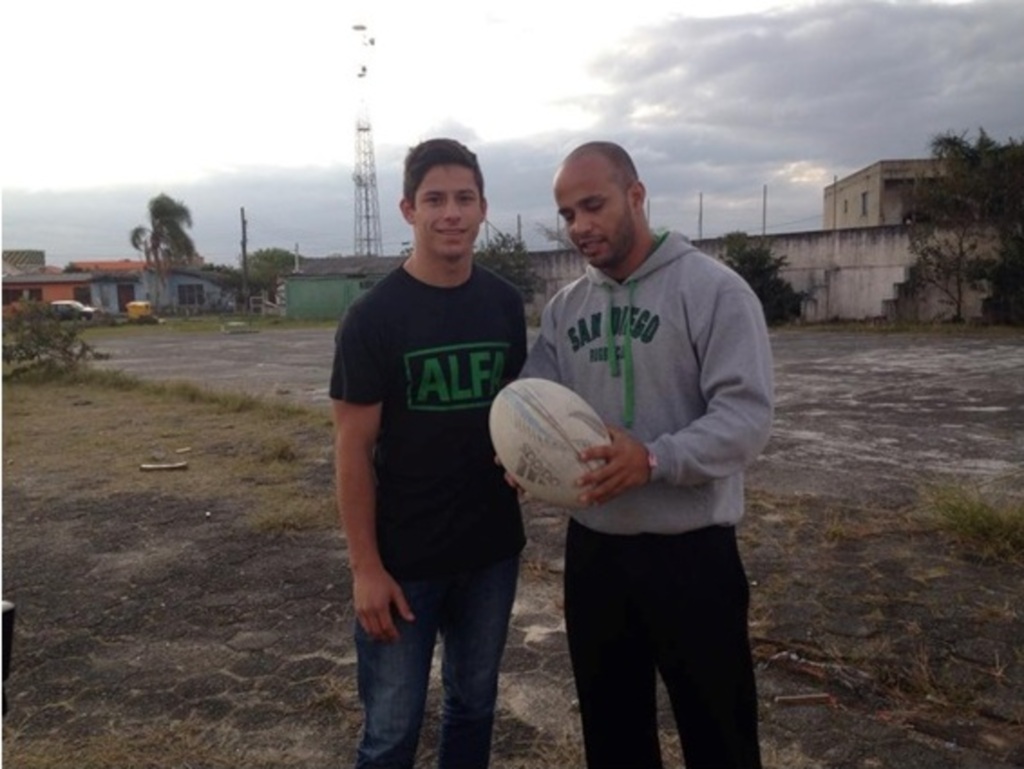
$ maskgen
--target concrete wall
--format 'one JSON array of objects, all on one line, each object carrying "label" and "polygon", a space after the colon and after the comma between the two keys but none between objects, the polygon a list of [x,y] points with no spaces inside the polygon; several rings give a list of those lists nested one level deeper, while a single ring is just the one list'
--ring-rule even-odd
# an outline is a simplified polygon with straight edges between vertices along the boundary
[{"label": "concrete wall", "polygon": [[[870,227],[825,233],[820,231],[769,236],[767,240],[773,255],[785,257],[787,264],[780,274],[796,290],[806,295],[802,316],[807,322],[820,322],[834,319],[859,320],[886,316],[886,304],[898,297],[898,286],[909,279],[909,266],[915,261],[909,250],[909,240],[903,227]],[[705,252],[720,258],[724,257],[725,245],[722,239],[700,241],[699,245]]]},{"label": "concrete wall", "polygon": [[[952,317],[952,307],[936,289],[929,289],[916,296],[911,295],[907,281],[914,261],[906,228],[900,225],[883,227],[869,227],[828,232],[818,231],[767,236],[766,240],[774,256],[787,258],[781,276],[806,296],[801,318],[808,322],[878,319],[929,322]],[[547,300],[561,287],[582,274],[585,262],[576,252],[556,251],[534,254],[536,268],[541,277],[542,288],[527,310],[538,314]],[[965,304],[965,318],[981,317],[983,293],[970,291]],[[705,239],[694,243],[703,251],[717,258],[725,257],[724,239]]]},{"label": "concrete wall", "polygon": [[558,290],[582,275],[587,261],[576,251],[563,249],[543,252],[531,252],[530,257],[533,262],[533,268],[540,281],[532,301],[525,306],[528,319],[531,315],[538,317],[546,303]]}]

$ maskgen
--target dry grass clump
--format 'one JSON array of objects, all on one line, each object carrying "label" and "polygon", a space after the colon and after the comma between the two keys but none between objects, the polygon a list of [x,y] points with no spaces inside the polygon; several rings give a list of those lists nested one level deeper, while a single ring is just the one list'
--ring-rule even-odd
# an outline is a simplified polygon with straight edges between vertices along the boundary
[{"label": "dry grass clump", "polygon": [[16,755],[18,769],[55,769],[71,766],[81,769],[209,769],[235,769],[243,764],[238,749],[193,721],[163,723],[129,734],[122,731],[95,734],[75,739],[42,739],[38,737],[27,739],[14,730],[4,729],[4,757]]},{"label": "dry grass clump", "polygon": [[960,544],[986,559],[1024,562],[1024,500],[1007,495],[989,492],[977,486],[948,484],[927,488],[922,494],[923,505],[936,518],[943,529],[953,535]]}]

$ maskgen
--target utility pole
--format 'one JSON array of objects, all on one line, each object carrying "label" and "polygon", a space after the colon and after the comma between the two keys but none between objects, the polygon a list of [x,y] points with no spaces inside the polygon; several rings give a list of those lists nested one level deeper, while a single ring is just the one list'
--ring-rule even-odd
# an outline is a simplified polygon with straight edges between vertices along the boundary
[{"label": "utility pole", "polygon": [[245,210],[242,206],[240,210],[241,226],[241,251],[242,273],[242,297],[244,305],[244,311],[248,313],[249,305],[248,266],[247,261],[247,221],[245,215]]},{"label": "utility pole", "polygon": [[[368,67],[364,62],[358,66],[357,77],[362,84],[356,124],[355,170],[353,176],[355,188],[355,220],[354,251],[356,256],[382,256],[382,242],[373,139],[366,94]],[[372,48],[376,41],[369,36],[365,25],[358,24],[353,26],[353,30],[360,35],[363,48]]]},{"label": "utility pole", "polygon": [[766,222],[767,200],[767,184],[763,184],[762,214],[762,241],[764,241],[766,234]]},{"label": "utility pole", "polygon": [[698,240],[702,240],[703,214],[703,194],[701,191],[699,194],[698,226]]}]

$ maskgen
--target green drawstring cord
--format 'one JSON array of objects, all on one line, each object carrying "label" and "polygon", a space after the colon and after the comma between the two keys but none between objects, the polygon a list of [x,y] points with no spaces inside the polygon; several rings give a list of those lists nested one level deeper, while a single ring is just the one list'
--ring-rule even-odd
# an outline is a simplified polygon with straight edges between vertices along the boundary
[{"label": "green drawstring cord", "polygon": [[[623,317],[621,326],[624,333],[624,359],[625,363],[624,400],[624,427],[629,428],[633,427],[635,407],[634,373],[632,347],[632,313],[635,291],[639,279],[630,279],[625,284],[628,289],[628,306]],[[621,374],[615,341],[615,331],[612,318],[614,308],[613,285],[602,284],[608,294],[608,299],[605,325],[606,350],[612,377],[617,379]],[[654,253],[664,242],[668,236],[668,232],[663,232],[655,236],[648,256]]]},{"label": "green drawstring cord", "polygon": [[626,428],[632,428],[634,419],[634,374],[632,350],[632,329],[631,325],[633,304],[636,281],[632,280],[627,283],[629,291],[629,298],[627,312],[624,318],[625,344],[625,405],[624,424]]},{"label": "green drawstring cord", "polygon": [[[624,426],[628,429],[633,426],[634,416],[634,372],[633,368],[631,319],[636,280],[627,282],[629,293],[628,305],[622,318],[622,328],[624,332],[625,387],[624,400]],[[608,295],[608,299],[605,324],[606,349],[612,378],[620,378],[622,371],[618,358],[615,341],[616,335],[613,323],[614,299],[612,286],[605,285]]]},{"label": "green drawstring cord", "polygon": [[613,312],[614,308],[613,287],[609,285],[604,285],[608,297],[605,325],[606,352],[611,372],[612,378],[618,378],[620,374],[619,364],[616,352],[615,337],[615,330],[613,326]]}]

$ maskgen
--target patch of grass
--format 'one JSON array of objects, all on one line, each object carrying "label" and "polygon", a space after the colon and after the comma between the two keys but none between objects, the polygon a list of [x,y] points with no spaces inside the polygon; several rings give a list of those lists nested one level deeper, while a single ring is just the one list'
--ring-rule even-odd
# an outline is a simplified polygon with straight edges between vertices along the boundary
[{"label": "patch of grass", "polygon": [[936,679],[934,671],[934,665],[929,648],[924,644],[919,644],[909,658],[905,662],[903,682],[906,688],[905,693],[915,696],[928,698],[934,701],[943,701],[944,697]]},{"label": "patch of grass", "polygon": [[1008,598],[996,603],[978,603],[974,608],[974,614],[978,621],[1004,621],[1008,622],[1014,620],[1019,616],[1015,607]]},{"label": "patch of grass", "polygon": [[927,644],[919,641],[908,653],[876,659],[872,668],[872,676],[894,700],[903,700],[945,705],[949,704],[949,699],[936,677],[935,663]]},{"label": "patch of grass", "polygon": [[355,740],[360,730],[362,718],[361,706],[359,702],[353,679],[343,680],[336,677],[325,677],[316,693],[311,698],[307,706],[312,710],[325,710],[338,717],[340,725]]},{"label": "patch of grass", "polygon": [[334,498],[328,495],[294,499],[280,508],[266,508],[254,513],[250,517],[250,522],[255,530],[266,533],[283,533],[314,529],[322,529],[340,525]]},{"label": "patch of grass", "polygon": [[847,530],[844,525],[843,516],[839,513],[835,511],[831,511],[827,516],[823,532],[824,537],[827,542],[833,543],[843,539],[847,536]]},{"label": "patch of grass", "polygon": [[[519,747],[515,769],[549,769],[553,767],[574,767],[583,765],[583,753],[580,734],[567,726],[559,733],[553,734],[550,739]],[[665,738],[662,733],[661,737],[664,751]]]},{"label": "patch of grass", "polygon": [[786,769],[818,769],[821,765],[819,761],[806,755],[798,743],[794,743],[782,745],[770,744],[762,744],[762,758],[765,767],[786,767]]},{"label": "patch of grass", "polygon": [[[5,485],[18,485],[37,497],[103,498],[110,495],[148,493],[191,498],[203,506],[210,499],[223,499],[226,508],[243,511],[248,523],[260,531],[280,532],[337,527],[329,470],[332,448],[330,419],[322,412],[283,402],[208,390],[191,385],[148,383],[117,372],[85,370],[54,378],[9,382],[3,390]],[[170,473],[140,473],[141,464],[187,460],[187,470]]]},{"label": "patch of grass", "polygon": [[19,378],[18,384],[67,386],[86,385],[118,391],[136,391],[164,399],[211,405],[225,411],[237,413],[252,411],[285,416],[306,415],[317,413],[300,405],[279,401],[273,401],[246,394],[208,389],[189,382],[179,381],[164,382],[144,380],[118,370],[84,367],[73,371],[59,372],[34,372]]},{"label": "patch of grass", "polygon": [[262,462],[274,462],[289,463],[294,462],[299,458],[299,453],[296,448],[293,441],[289,438],[284,436],[275,436],[263,442],[259,452],[259,456]]},{"label": "patch of grass", "polygon": [[78,769],[125,769],[132,767],[151,769],[181,769],[190,767],[233,768],[240,766],[238,751],[222,742],[193,722],[169,722],[130,734],[104,732],[76,740],[24,738],[17,731],[5,729],[3,743],[4,764],[26,769],[56,769],[72,765]]},{"label": "patch of grass", "polygon": [[988,493],[977,487],[949,484],[927,488],[922,493],[922,503],[938,521],[942,529],[952,534],[960,544],[986,559],[1024,562],[1024,500]]}]

